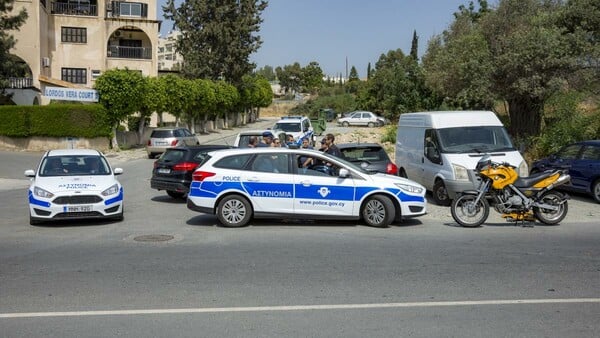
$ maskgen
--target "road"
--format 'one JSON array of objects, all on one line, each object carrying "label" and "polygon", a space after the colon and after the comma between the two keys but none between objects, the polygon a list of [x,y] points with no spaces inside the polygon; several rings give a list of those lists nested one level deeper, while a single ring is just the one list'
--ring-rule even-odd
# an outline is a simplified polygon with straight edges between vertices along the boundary
[{"label": "road", "polygon": [[[65,222],[42,226],[28,226],[25,189],[5,185],[0,188],[0,337],[97,337],[116,336],[141,337],[386,337],[395,336],[440,337],[484,336],[489,337],[600,337],[600,231],[597,205],[584,196],[571,201],[573,213],[559,226],[520,227],[497,220],[477,229],[458,228],[447,217],[447,209],[441,208],[424,217],[385,229],[371,228],[352,222],[253,221],[250,226],[238,229],[219,228],[215,217],[189,211],[184,204],[148,187],[152,160],[137,159],[119,163],[125,172],[120,179],[125,188],[126,213],[124,222]],[[23,170],[35,166],[40,154],[0,152],[0,178],[20,180]]]}]

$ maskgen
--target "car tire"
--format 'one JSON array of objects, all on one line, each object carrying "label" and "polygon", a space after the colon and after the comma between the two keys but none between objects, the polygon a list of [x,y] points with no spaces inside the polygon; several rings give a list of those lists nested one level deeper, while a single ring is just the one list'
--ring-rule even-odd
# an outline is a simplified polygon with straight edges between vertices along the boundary
[{"label": "car tire", "polygon": [[148,158],[150,159],[154,159],[156,155],[155,153],[148,153]]},{"label": "car tire", "polygon": [[389,226],[395,220],[395,209],[393,203],[387,196],[380,195],[376,195],[369,198],[364,204],[361,211],[362,218],[367,225],[371,226],[384,228]]},{"label": "car tire", "polygon": [[182,192],[172,191],[168,190],[166,191],[169,196],[175,199],[180,199],[184,198],[186,194]]},{"label": "car tire", "polygon": [[346,121],[345,120],[342,124],[343,127],[349,127],[350,124]]},{"label": "car tire", "polygon": [[437,180],[434,185],[433,187],[432,194],[433,199],[436,204],[442,206],[449,206],[453,202],[452,201],[449,197],[447,190],[443,181],[444,180]]},{"label": "car tire", "polygon": [[366,125],[370,128],[376,127],[374,126],[376,125],[372,122],[370,122]]},{"label": "car tire", "polygon": [[247,225],[251,218],[253,213],[251,205],[247,199],[240,195],[230,195],[223,198],[218,205],[216,214],[221,224],[225,227],[241,227]]},{"label": "car tire", "polygon": [[43,222],[39,220],[34,218],[30,215],[29,220],[29,224],[32,225],[39,225],[43,223]]},{"label": "car tire", "polygon": [[594,198],[596,202],[600,203],[600,179],[597,179],[592,185],[592,190],[591,190],[593,198]]}]

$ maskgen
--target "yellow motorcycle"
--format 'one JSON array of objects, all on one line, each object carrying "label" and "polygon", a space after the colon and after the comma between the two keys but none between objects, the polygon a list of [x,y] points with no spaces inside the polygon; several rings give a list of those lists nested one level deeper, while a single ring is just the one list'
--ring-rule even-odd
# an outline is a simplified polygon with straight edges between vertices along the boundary
[{"label": "yellow motorcycle", "polygon": [[492,162],[490,155],[486,154],[478,161],[475,171],[470,171],[469,175],[472,181],[479,182],[478,190],[464,191],[455,198],[451,205],[451,212],[455,221],[465,227],[477,227],[484,223],[489,215],[490,204],[508,221],[521,222],[538,220],[544,224],[553,225],[562,221],[567,216],[569,195],[553,190],[556,187],[569,182],[570,178],[566,170],[561,169],[543,172],[524,178],[520,178],[515,167],[507,163],[500,163]]}]

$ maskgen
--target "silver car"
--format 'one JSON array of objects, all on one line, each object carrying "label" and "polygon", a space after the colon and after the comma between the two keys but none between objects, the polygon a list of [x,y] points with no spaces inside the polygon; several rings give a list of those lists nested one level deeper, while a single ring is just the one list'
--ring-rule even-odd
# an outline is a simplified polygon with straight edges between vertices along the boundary
[{"label": "silver car", "polygon": [[195,135],[191,133],[188,129],[179,127],[161,127],[153,130],[149,139],[146,145],[146,149],[149,159],[155,158],[156,155],[164,153],[166,149],[179,146],[186,146],[199,145],[199,142]]},{"label": "silver car", "polygon": [[346,127],[353,125],[354,126],[360,126],[377,127],[385,125],[385,121],[374,113],[366,111],[357,111],[349,114],[349,115],[342,118],[338,119],[337,124]]}]

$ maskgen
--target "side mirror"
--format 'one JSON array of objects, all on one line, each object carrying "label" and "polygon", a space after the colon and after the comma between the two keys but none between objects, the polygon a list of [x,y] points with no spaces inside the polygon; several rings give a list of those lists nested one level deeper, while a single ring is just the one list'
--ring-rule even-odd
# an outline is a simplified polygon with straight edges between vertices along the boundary
[{"label": "side mirror", "polygon": [[340,168],[338,176],[342,178],[346,178],[350,176],[350,174],[348,170],[344,168]]},{"label": "side mirror", "polygon": [[114,168],[113,173],[114,171],[114,175],[119,175],[123,174],[123,169],[121,168]]},{"label": "side mirror", "polygon": [[30,170],[25,170],[24,172],[24,176],[29,177],[35,177],[35,175],[36,175],[34,170],[28,169]]}]

